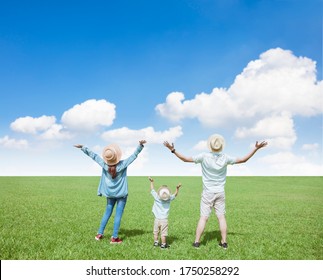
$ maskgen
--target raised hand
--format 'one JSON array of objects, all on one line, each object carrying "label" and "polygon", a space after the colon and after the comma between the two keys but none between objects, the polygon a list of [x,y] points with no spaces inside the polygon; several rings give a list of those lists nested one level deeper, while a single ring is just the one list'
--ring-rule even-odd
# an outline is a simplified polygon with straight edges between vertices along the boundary
[{"label": "raised hand", "polygon": [[141,140],[140,139],[139,144],[143,146],[146,142],[147,144],[147,141],[145,140]]},{"label": "raised hand", "polygon": [[267,146],[268,143],[265,141],[260,142],[262,143],[258,143],[258,140],[255,145],[255,148],[258,149],[262,148],[266,146]]},{"label": "raised hand", "polygon": [[170,150],[172,151],[174,148],[174,144],[173,143],[171,144],[170,145],[168,141],[164,141],[163,143],[165,147],[166,147]]},{"label": "raised hand", "polygon": [[76,145],[73,146],[77,148],[82,148],[84,146],[80,144],[76,144]]}]

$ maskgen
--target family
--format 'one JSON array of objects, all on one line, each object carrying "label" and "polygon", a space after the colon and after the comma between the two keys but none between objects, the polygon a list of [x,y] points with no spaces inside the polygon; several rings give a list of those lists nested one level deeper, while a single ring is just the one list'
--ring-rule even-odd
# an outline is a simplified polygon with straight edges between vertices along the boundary
[{"label": "family", "polygon": [[[267,142],[263,141],[255,144],[254,148],[246,155],[240,158],[231,157],[222,152],[225,145],[225,140],[220,134],[213,134],[208,138],[207,143],[209,152],[202,153],[195,156],[189,157],[183,155],[176,150],[174,145],[166,141],[162,144],[167,148],[179,159],[185,162],[201,164],[203,189],[200,202],[200,218],[197,225],[195,239],[192,245],[196,248],[200,248],[200,240],[211,212],[213,208],[218,220],[221,236],[219,246],[224,249],[228,249],[227,236],[227,225],[225,215],[225,188],[227,169],[227,165],[239,164],[247,162],[258,150],[266,146]],[[121,160],[122,153],[120,147],[116,144],[111,144],[104,148],[101,157],[92,151],[88,147],[78,144],[73,146],[80,149],[102,167],[102,173],[99,184],[98,191],[98,195],[106,197],[107,201],[106,209],[103,216],[95,239],[99,241],[103,238],[104,231],[115,207],[116,209],[114,220],[113,232],[110,241],[111,244],[123,243],[118,234],[122,217],[127,200],[128,192],[127,167],[135,160],[146,144],[146,140],[140,140],[138,146],[131,156],[125,159]],[[168,233],[168,216],[170,208],[170,204],[178,194],[181,184],[177,184],[175,193],[171,195],[171,190],[165,185],[161,186],[156,193],[154,186],[154,180],[149,176],[151,194],[154,199],[152,210],[155,217],[153,231],[154,241],[153,245],[165,249],[170,248],[166,240]],[[160,235],[161,243],[159,243],[159,236]]]}]

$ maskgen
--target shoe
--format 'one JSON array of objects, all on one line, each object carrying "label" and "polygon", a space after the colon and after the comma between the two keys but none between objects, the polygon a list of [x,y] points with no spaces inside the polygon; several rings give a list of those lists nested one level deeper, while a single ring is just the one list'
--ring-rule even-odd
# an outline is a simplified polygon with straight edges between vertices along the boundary
[{"label": "shoe", "polygon": [[166,249],[170,247],[171,246],[166,243],[162,243],[160,246],[161,249]]},{"label": "shoe", "polygon": [[200,242],[195,242],[191,245],[193,245],[193,247],[198,248],[200,247]]},{"label": "shoe", "polygon": [[101,234],[97,234],[95,237],[96,240],[99,241],[102,239],[103,239],[103,235]]},{"label": "shoe", "polygon": [[122,240],[117,237],[118,238],[111,237],[110,242],[110,244],[118,244],[122,243]]},{"label": "shoe", "polygon": [[220,242],[219,245],[221,247],[224,249],[227,249],[228,248],[228,244],[226,243],[224,243]]},{"label": "shoe", "polygon": [[158,247],[160,245],[158,241],[155,241],[154,243],[154,247]]}]

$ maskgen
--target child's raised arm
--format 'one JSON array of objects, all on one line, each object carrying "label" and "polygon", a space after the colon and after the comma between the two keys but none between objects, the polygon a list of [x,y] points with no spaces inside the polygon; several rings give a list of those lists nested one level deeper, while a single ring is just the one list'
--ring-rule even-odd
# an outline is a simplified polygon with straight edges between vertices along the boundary
[{"label": "child's raised arm", "polygon": [[154,188],[154,180],[150,177],[148,177],[148,178],[150,182],[150,189],[153,190]]},{"label": "child's raised arm", "polygon": [[175,196],[176,197],[179,191],[179,188],[182,186],[180,182],[176,187],[176,190],[174,194]]}]

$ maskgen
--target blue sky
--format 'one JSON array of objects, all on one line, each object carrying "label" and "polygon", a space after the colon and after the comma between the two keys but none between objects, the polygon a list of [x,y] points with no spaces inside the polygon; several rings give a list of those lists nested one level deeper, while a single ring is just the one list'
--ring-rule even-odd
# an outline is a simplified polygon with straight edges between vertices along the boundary
[{"label": "blue sky", "polygon": [[78,143],[87,145],[98,153],[110,142],[119,142],[125,156],[129,155],[142,137],[149,141],[144,151],[129,169],[129,175],[200,175],[199,165],[181,163],[161,145],[164,140],[174,141],[177,150],[188,156],[206,151],[205,141],[212,133],[221,133],[226,139],[225,152],[232,156],[242,156],[249,152],[256,140],[266,139],[270,144],[246,164],[229,168],[229,175],[323,175],[322,150],[322,1],[282,0],[264,1],[209,0],[120,1],[9,1],[1,4],[0,15],[0,175],[100,175],[99,167],[71,145]]}]

